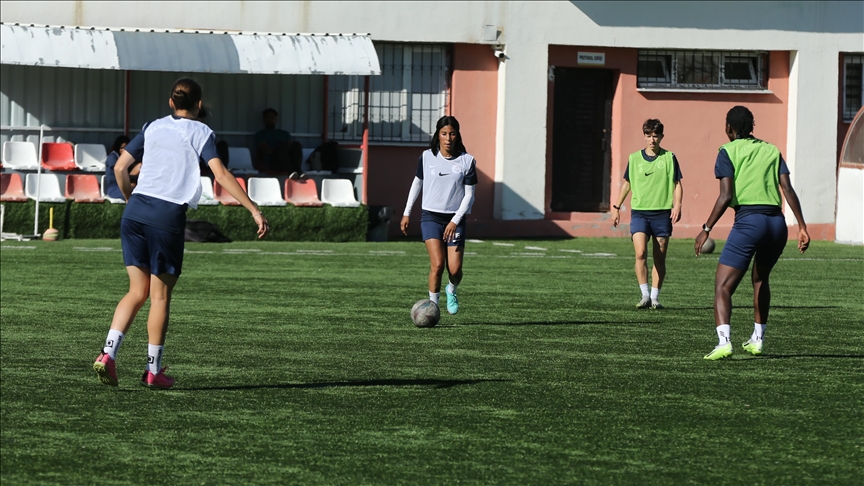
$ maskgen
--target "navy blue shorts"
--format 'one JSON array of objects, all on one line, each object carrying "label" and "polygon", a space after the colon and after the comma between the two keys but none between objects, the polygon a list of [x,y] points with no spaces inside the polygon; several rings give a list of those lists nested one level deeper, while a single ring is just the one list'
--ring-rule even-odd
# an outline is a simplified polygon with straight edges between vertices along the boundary
[{"label": "navy blue shorts", "polygon": [[[422,240],[425,241],[431,239],[443,240],[444,231],[446,227],[451,221],[454,214],[439,213],[423,210],[421,214],[421,226]],[[464,247],[465,243],[465,218],[457,225],[453,240],[447,242],[447,246],[452,247]]]},{"label": "navy blue shorts", "polygon": [[671,216],[667,218],[653,219],[645,218],[637,214],[631,214],[630,230],[631,236],[636,233],[645,233],[648,237],[653,236],[659,238],[667,238],[671,236],[672,232],[672,227]]},{"label": "navy blue shorts", "polygon": [[747,270],[754,255],[757,264],[771,268],[776,264],[783,251],[788,239],[788,229],[783,215],[770,215],[754,213],[742,217],[736,220],[725,244],[718,263],[742,270]]},{"label": "navy blue shorts", "polygon": [[165,273],[180,277],[184,251],[185,232],[172,232],[133,220],[122,218],[121,223],[121,243],[124,261],[124,265],[149,268],[152,275],[159,275]]}]

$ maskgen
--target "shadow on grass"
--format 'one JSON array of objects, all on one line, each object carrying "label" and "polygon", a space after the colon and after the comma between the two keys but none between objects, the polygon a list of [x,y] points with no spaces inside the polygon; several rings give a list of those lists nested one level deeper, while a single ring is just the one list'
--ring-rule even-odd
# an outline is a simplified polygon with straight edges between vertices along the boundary
[{"label": "shadow on grass", "polygon": [[778,355],[770,355],[765,354],[753,358],[758,359],[781,359],[804,358],[836,359],[864,359],[864,355],[840,355],[818,354],[800,354]]},{"label": "shadow on grass", "polygon": [[465,323],[462,325],[496,326],[562,326],[571,325],[575,326],[582,325],[629,325],[658,324],[662,321],[641,321],[637,323],[617,321],[524,321],[522,322],[473,322]]},{"label": "shadow on grass", "polygon": [[379,379],[375,380],[367,380],[332,382],[310,383],[293,383],[225,386],[179,388],[171,391],[197,391],[220,390],[228,391],[237,390],[282,389],[310,389],[352,387],[367,387],[386,386],[390,387],[413,386],[429,386],[437,389],[450,388],[456,386],[477,384],[491,382],[506,382],[511,380],[492,379],[462,380],[420,379]]}]

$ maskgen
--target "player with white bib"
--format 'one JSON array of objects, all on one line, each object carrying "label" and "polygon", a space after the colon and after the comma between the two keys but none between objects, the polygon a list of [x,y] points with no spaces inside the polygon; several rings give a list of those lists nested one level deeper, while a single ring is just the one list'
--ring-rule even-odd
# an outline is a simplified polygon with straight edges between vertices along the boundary
[{"label": "player with white bib", "polygon": [[[166,389],[174,385],[174,379],[165,375],[161,366],[172,291],[181,273],[184,251],[186,212],[188,207],[196,208],[201,192],[199,157],[206,160],[217,181],[249,211],[257,225],[259,238],[264,237],[269,230],[267,221],[219,159],[212,130],[197,119],[202,103],[202,90],[198,83],[188,78],[181,78],[172,85],[169,101],[173,114],[150,122],[127,146],[114,167],[118,185],[127,201],[121,222],[121,248],[130,283],[130,290],[117,305],[104,347],[94,364],[94,369],[102,383],[117,387],[116,358],[122,341],[138,312],[149,298],[150,306],[147,325],[148,335],[148,365],[141,379],[141,384],[149,387]],[[128,167],[137,160],[142,161],[138,185],[132,190]]]},{"label": "player with white bib", "polygon": [[460,308],[456,290],[463,277],[462,267],[465,241],[465,216],[469,214],[474,200],[475,187],[478,181],[476,173],[476,163],[463,144],[457,119],[451,116],[444,116],[438,120],[429,148],[419,158],[416,174],[411,187],[401,223],[401,229],[406,236],[412,208],[422,189],[421,233],[430,258],[430,272],[428,278],[429,299],[438,306],[443,272],[446,264],[449,276],[449,282],[446,288],[447,310],[450,314],[456,314]]}]

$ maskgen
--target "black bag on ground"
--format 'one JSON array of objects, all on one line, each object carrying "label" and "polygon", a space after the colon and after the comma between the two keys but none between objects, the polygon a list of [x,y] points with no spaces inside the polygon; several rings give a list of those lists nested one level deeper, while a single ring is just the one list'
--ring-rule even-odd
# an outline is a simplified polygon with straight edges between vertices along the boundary
[{"label": "black bag on ground", "polygon": [[233,241],[221,233],[215,225],[207,221],[201,220],[187,220],[185,227],[185,237],[184,241],[189,242],[207,242],[226,243]]}]

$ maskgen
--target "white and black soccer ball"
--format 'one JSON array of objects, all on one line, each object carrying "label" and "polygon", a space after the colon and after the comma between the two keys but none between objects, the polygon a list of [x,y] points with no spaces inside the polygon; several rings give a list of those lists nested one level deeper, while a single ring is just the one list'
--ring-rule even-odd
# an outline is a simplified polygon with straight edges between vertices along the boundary
[{"label": "white and black soccer ball", "polygon": [[706,254],[710,254],[714,252],[715,248],[715,242],[712,238],[708,237],[705,241],[702,246],[701,253]]},{"label": "white and black soccer ball", "polygon": [[414,304],[411,310],[411,318],[415,326],[422,328],[430,328],[435,326],[440,320],[440,311],[438,305],[428,299],[423,299]]}]

